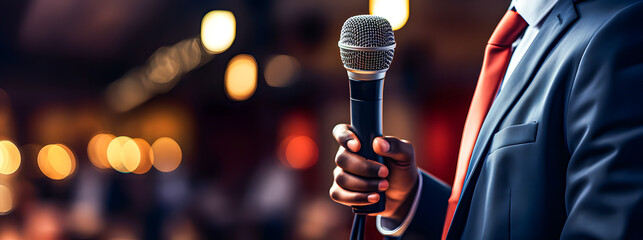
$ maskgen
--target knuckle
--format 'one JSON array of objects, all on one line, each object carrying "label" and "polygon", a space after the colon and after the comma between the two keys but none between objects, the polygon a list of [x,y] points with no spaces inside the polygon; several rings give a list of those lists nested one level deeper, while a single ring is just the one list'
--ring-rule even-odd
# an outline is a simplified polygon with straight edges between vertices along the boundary
[{"label": "knuckle", "polygon": [[333,169],[333,174],[334,178],[337,178],[338,174],[340,174],[342,171],[342,169],[338,167],[335,167],[334,171]]},{"label": "knuckle", "polygon": [[348,156],[347,157],[345,153],[344,155],[344,151],[340,150],[341,151],[343,152],[339,153],[338,151],[338,154],[335,159],[336,165],[341,168],[345,168],[347,166]]},{"label": "knuckle", "polygon": [[338,133],[342,126],[342,124],[337,124],[337,126],[336,124],[332,130],[333,135],[334,134]]},{"label": "knuckle", "polygon": [[332,132],[336,137],[340,138],[347,135],[347,130],[348,128],[346,124],[338,124],[333,128]]},{"label": "knuckle", "polygon": [[400,139],[399,141],[401,146],[407,148],[412,148],[413,146],[413,144],[409,141],[405,139]]},{"label": "knuckle", "polygon": [[412,143],[410,141],[406,140],[401,140],[401,144],[404,149],[408,151],[413,151],[414,148]]},{"label": "knuckle", "polygon": [[340,195],[337,189],[332,187],[331,188],[329,191],[329,195],[331,199],[335,201],[339,201],[339,195]]},{"label": "knuckle", "polygon": [[335,181],[337,185],[343,188],[347,185],[348,181],[348,178],[345,173],[341,173],[336,177]]}]

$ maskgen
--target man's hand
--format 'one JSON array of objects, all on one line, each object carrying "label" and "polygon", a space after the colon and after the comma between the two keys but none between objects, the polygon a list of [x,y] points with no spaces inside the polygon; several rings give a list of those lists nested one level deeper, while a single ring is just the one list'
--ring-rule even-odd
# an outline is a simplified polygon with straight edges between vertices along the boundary
[{"label": "man's hand", "polygon": [[384,212],[371,215],[381,215],[396,221],[401,222],[406,216],[415,196],[418,175],[413,146],[410,142],[393,137],[379,137],[375,139],[372,146],[375,153],[387,158],[386,166],[375,161],[366,159],[356,154],[362,146],[355,134],[351,131],[348,124],[338,124],[333,130],[333,134],[336,140],[340,145],[335,161],[337,166],[334,170],[334,181],[329,192],[332,199],[341,204],[349,206],[369,205],[379,201],[378,191],[386,191],[386,208]]}]

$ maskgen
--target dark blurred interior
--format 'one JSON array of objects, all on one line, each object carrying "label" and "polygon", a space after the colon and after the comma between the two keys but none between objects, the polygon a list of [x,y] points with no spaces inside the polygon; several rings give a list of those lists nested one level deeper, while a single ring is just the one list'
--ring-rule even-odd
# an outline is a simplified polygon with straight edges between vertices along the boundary
[{"label": "dark blurred interior", "polygon": [[[10,169],[11,143],[17,147],[19,153],[17,169],[0,175],[0,239],[348,239],[352,214],[351,209],[332,202],[328,196],[337,145],[330,133],[335,124],[349,122],[348,81],[340,60],[337,44],[342,23],[350,16],[369,13],[369,0],[227,0],[219,1],[137,0],[27,0],[0,2],[0,140],[5,140],[5,170]],[[510,1],[469,0],[459,1],[433,0],[410,0],[407,24],[395,32],[397,46],[393,63],[387,74],[384,102],[384,133],[407,139],[414,143],[420,167],[449,183],[453,180],[457,150],[466,113],[480,68],[485,43]],[[235,15],[236,33],[232,45],[223,52],[214,54],[204,48],[201,36],[203,17],[212,10],[226,10]],[[246,85],[235,85],[235,77],[253,73],[257,80]],[[369,218],[368,239],[377,239],[378,234]],[[257,86],[248,92],[234,93],[234,86]],[[231,70],[235,59],[247,69]],[[116,136],[124,142],[111,146]]]}]

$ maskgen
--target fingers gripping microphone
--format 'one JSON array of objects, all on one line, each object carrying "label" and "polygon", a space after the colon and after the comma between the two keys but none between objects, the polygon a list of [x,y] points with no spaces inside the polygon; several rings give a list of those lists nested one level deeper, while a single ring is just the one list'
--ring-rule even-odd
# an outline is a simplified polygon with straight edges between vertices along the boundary
[{"label": "fingers gripping microphone", "polygon": [[[382,17],[370,15],[358,15],[346,20],[342,28],[339,43],[341,59],[349,77],[350,87],[351,125],[362,146],[357,154],[361,156],[384,164],[384,158],[373,151],[372,144],[375,137],[382,136],[382,101],[384,77],[393,59],[395,45],[394,33],[388,21]],[[380,200],[375,204],[363,206],[353,206],[354,213],[359,214],[375,213],[385,211],[385,197],[384,192],[379,192]]]}]

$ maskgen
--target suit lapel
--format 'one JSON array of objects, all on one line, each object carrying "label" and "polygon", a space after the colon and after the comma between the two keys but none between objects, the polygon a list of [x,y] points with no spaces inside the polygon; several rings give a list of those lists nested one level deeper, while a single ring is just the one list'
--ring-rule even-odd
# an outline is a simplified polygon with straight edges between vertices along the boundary
[{"label": "suit lapel", "polygon": [[577,16],[576,10],[571,0],[559,0],[559,3],[552,10],[544,22],[538,34],[517,66],[512,75],[509,79],[505,79],[507,82],[503,89],[496,98],[496,99],[483,123],[474,148],[465,180],[463,189],[448,236],[449,239],[458,238],[462,231],[470,203],[473,190],[481,166],[484,159],[483,154],[487,152],[488,145],[492,136],[497,130],[499,123],[506,115],[509,109],[512,107],[531,81],[537,70],[557,41],[568,28],[568,26],[576,20]]}]

